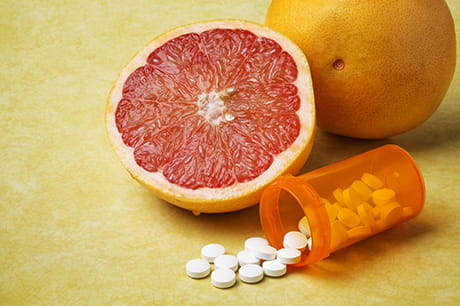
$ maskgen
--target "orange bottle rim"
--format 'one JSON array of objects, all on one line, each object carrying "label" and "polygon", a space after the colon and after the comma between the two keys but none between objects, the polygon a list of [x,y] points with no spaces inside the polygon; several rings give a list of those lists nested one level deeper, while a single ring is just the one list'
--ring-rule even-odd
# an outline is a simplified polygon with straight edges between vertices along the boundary
[{"label": "orange bottle rim", "polygon": [[301,261],[291,266],[303,266],[317,262],[322,259],[329,256],[329,248],[331,237],[331,230],[325,205],[318,194],[312,186],[300,178],[290,175],[286,175],[279,178],[272,184],[265,189],[260,202],[260,216],[262,228],[270,244],[277,248],[283,248],[282,243],[285,231],[279,212],[279,197],[282,190],[288,192],[297,202],[303,211],[309,222],[311,232],[312,246],[311,250],[302,253]]}]

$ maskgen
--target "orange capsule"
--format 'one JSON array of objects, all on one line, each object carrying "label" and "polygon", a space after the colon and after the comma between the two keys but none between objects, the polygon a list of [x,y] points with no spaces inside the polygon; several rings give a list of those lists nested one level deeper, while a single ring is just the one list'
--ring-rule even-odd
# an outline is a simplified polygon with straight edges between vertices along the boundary
[{"label": "orange capsule", "polygon": [[350,209],[348,208],[341,208],[338,213],[337,215],[337,219],[349,228],[351,228],[357,226],[361,223],[359,216]]},{"label": "orange capsule", "polygon": [[388,203],[393,200],[394,200],[395,196],[395,191],[389,188],[381,188],[372,192],[372,197],[373,203],[377,204],[375,205],[380,205]]}]

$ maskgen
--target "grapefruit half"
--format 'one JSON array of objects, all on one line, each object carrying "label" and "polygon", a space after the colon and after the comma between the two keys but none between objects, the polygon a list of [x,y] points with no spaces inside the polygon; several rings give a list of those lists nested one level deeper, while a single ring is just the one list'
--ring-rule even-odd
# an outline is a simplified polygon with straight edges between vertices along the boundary
[{"label": "grapefruit half", "polygon": [[177,28],[157,37],[135,56],[121,72],[110,93],[105,112],[106,126],[112,145],[124,165],[134,178],[149,188],[159,197],[171,203],[194,212],[217,213],[239,210],[258,203],[262,188],[282,174],[297,172],[307,160],[313,141],[315,125],[315,113],[313,91],[308,63],[302,51],[286,37],[264,26],[240,20],[219,20],[192,24]]}]

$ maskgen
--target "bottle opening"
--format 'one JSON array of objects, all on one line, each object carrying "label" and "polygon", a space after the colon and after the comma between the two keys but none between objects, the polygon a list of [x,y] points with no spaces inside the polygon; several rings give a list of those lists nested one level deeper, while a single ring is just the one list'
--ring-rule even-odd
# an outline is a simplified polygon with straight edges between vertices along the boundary
[{"label": "bottle opening", "polygon": [[329,255],[330,236],[331,232],[327,212],[321,199],[312,186],[308,184],[305,180],[291,176],[286,176],[279,179],[273,184],[266,188],[261,198],[260,207],[260,211],[262,227],[270,244],[279,249],[283,247],[283,240],[286,233],[292,231],[301,231],[299,228],[299,222],[305,217],[309,226],[311,241],[310,248],[306,248],[302,253],[301,261],[293,266],[304,266],[316,262]]},{"label": "bottle opening", "polygon": [[279,199],[279,211],[284,232],[295,231],[299,231],[298,225],[300,221],[305,215],[304,211],[298,202],[296,198],[287,191],[281,188]]}]

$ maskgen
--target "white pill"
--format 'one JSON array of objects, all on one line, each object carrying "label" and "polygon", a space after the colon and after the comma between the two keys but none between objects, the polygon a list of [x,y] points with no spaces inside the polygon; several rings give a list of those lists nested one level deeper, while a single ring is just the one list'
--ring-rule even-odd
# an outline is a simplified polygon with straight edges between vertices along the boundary
[{"label": "white pill", "polygon": [[305,236],[310,237],[311,237],[311,232],[310,225],[306,216],[305,216],[299,221],[298,225],[299,231],[303,233]]},{"label": "white pill", "polygon": [[205,246],[201,249],[201,251],[202,257],[210,263],[213,263],[216,257],[225,254],[225,247],[219,244],[209,244]]},{"label": "white pill", "polygon": [[298,249],[292,248],[282,248],[284,249],[279,249],[277,252],[277,259],[280,263],[285,264],[294,264],[299,262],[301,258],[301,253]]},{"label": "white pill", "polygon": [[268,246],[269,244],[267,240],[263,238],[259,237],[253,237],[247,239],[244,244],[246,250],[248,250],[252,251],[252,250],[261,246]]},{"label": "white pill", "polygon": [[242,266],[239,270],[239,277],[241,281],[248,283],[256,283],[262,280],[264,275],[263,269],[260,265],[254,264],[249,264]]},{"label": "white pill", "polygon": [[311,252],[312,246],[312,237],[309,237],[308,240],[307,247],[308,245],[308,250],[310,250]]},{"label": "white pill", "polygon": [[211,269],[210,265],[206,260],[202,259],[193,259],[189,261],[188,261],[186,265],[186,274],[192,278],[203,278],[209,275]]},{"label": "white pill", "polygon": [[283,240],[283,244],[285,248],[293,248],[298,249],[302,251],[305,250],[306,246],[307,246],[308,242],[307,236],[300,232],[296,231],[291,231],[287,233],[286,233]]},{"label": "white pill", "polygon": [[241,267],[248,264],[260,264],[260,260],[253,255],[251,251],[247,250],[241,250],[237,255],[237,257],[239,264]]},{"label": "white pill", "polygon": [[251,251],[254,256],[259,259],[264,260],[271,260],[275,259],[277,254],[277,250],[275,248],[268,245],[264,245],[266,246],[260,246],[252,250]]},{"label": "white pill", "polygon": [[238,258],[232,255],[225,254],[219,256],[215,258],[214,263],[215,268],[218,269],[228,269],[232,270],[236,272],[238,269]]},{"label": "white pill", "polygon": [[215,269],[211,274],[211,281],[212,283],[215,287],[223,289],[231,287],[235,284],[236,280],[236,276],[234,271],[229,269]]},{"label": "white pill", "polygon": [[281,263],[277,260],[273,260],[269,261],[265,261],[262,266],[263,268],[264,274],[271,277],[279,277],[284,275],[287,271],[286,265]]}]

